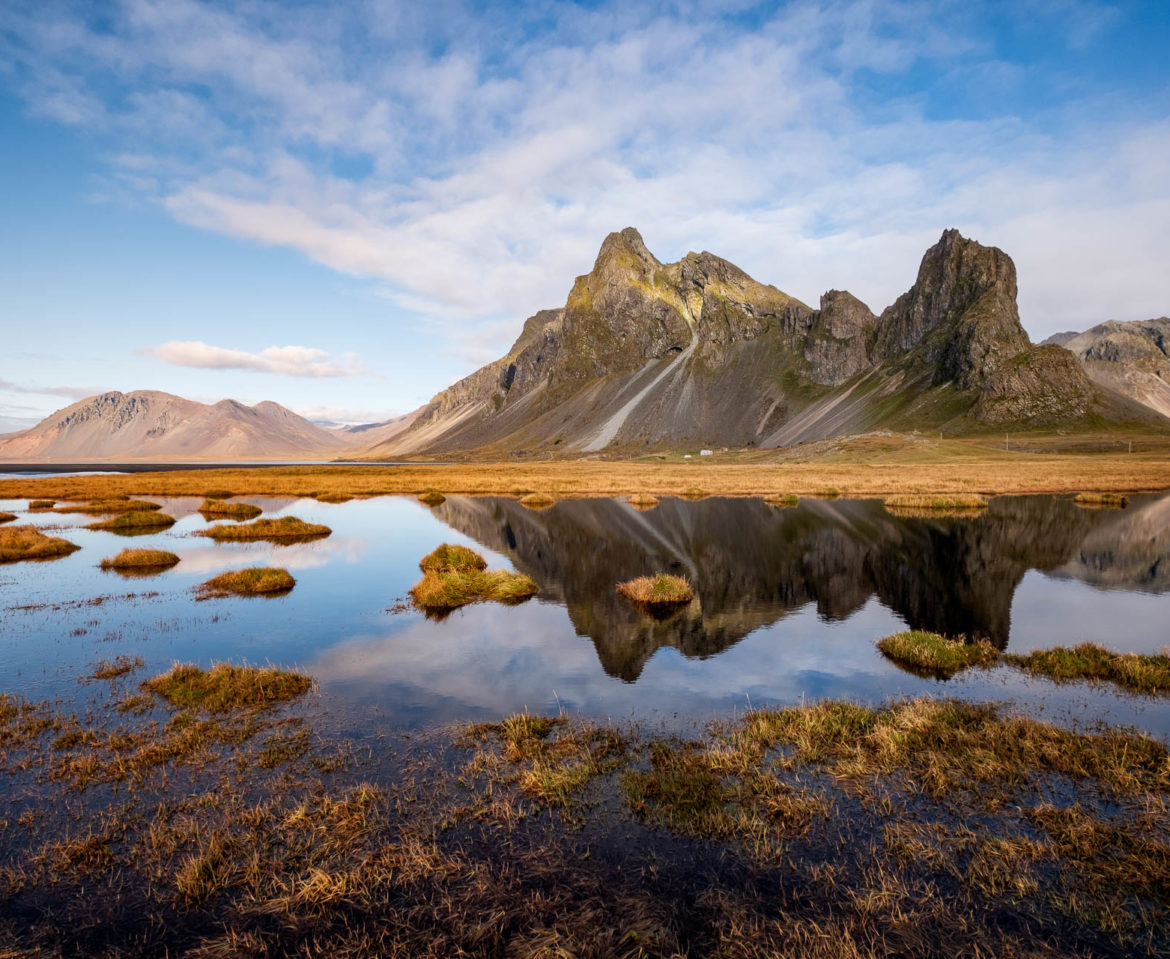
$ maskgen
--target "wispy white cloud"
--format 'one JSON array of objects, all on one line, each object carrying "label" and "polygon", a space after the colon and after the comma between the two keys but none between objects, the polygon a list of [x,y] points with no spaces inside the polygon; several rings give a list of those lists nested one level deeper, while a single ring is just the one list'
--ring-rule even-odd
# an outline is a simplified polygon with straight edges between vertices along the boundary
[{"label": "wispy white cloud", "polygon": [[300,346],[268,347],[256,353],[214,346],[198,341],[173,341],[144,349],[139,352],[175,365],[205,369],[244,370],[287,376],[304,377],[336,377],[362,375],[364,371],[354,354],[347,354],[337,360],[324,350]]},{"label": "wispy white cloud", "polygon": [[45,387],[34,384],[20,383],[0,378],[0,392],[64,397],[73,400],[80,400],[104,392],[103,388],[88,386],[49,386]]},{"label": "wispy white cloud", "polygon": [[[456,3],[289,6],[259,2],[232,7],[190,0],[127,0],[99,26],[85,7],[15,2],[0,21],[21,43],[1,45],[33,107],[64,122],[104,130],[120,143],[108,193],[145,195],[183,223],[268,245],[286,247],[341,273],[372,280],[396,306],[420,315],[470,364],[502,351],[526,314],[561,303],[573,275],[587,270],[604,234],[634,224],[664,259],[706,247],[809,302],[829,287],[847,287],[879,310],[911,283],[922,250],[948,225],[1008,249],[1020,268],[1022,313],[1033,334],[1166,311],[1170,288],[1161,238],[1170,230],[1170,132],[1163,116],[1078,102],[1075,92],[1026,118],[1016,109],[1036,75],[1000,57],[978,9],[921,0],[800,0],[772,7],[729,3],[530,5],[505,18]],[[1117,11],[1093,0],[1027,0],[1016,13],[1021,30],[1047,30],[1046,41],[1079,50],[1109,29]],[[325,357],[291,359],[190,344],[160,348],[186,365],[274,371],[277,365],[316,370],[291,375],[344,375],[348,364]],[[925,70],[956,97],[986,96],[993,108],[939,114],[931,88],[882,82]]]}]

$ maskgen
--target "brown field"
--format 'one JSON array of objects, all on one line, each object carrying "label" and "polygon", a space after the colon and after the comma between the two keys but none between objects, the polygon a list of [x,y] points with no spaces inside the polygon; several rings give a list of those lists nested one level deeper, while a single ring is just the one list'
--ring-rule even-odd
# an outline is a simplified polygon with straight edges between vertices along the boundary
[{"label": "brown field", "polygon": [[202,495],[212,484],[250,495],[326,497],[418,493],[437,487],[450,494],[507,495],[538,489],[557,498],[594,495],[617,496],[644,493],[660,496],[683,496],[698,488],[710,495],[824,494],[829,489],[846,496],[1055,493],[1160,491],[1170,488],[1170,437],[1135,437],[1133,452],[1109,437],[1031,437],[1013,435],[1007,451],[986,438],[935,441],[911,437],[864,437],[799,446],[781,451],[736,451],[685,461],[680,454],[660,454],[636,460],[584,460],[396,466],[311,466],[159,472],[124,475],[45,477],[0,480],[0,499],[51,497],[82,500],[125,495],[148,496]]}]

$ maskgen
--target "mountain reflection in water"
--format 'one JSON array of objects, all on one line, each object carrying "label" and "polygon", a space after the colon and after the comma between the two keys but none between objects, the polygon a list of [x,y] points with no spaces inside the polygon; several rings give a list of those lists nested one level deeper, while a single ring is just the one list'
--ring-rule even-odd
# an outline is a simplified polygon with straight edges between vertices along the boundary
[{"label": "mountain reflection in water", "polygon": [[[804,500],[795,508],[779,510],[756,498],[665,499],[653,510],[641,511],[612,499],[565,500],[541,512],[527,509],[513,499],[450,497],[434,513],[452,528],[506,556],[541,585],[541,599],[564,603],[576,632],[591,639],[606,673],[634,682],[655,650],[669,645],[690,658],[716,655],[752,632],[812,603],[824,621],[844,620],[875,597],[914,628],[987,639],[1003,650],[1009,642],[1013,594],[1029,568],[1101,588],[1163,593],[1170,587],[1170,497],[1139,502],[1125,510],[1085,510],[1066,499],[1035,496],[993,499],[990,508],[975,517],[916,518],[892,515],[876,500]],[[667,621],[657,621],[632,608],[614,591],[617,582],[658,571],[686,576],[695,588],[696,600]]]}]

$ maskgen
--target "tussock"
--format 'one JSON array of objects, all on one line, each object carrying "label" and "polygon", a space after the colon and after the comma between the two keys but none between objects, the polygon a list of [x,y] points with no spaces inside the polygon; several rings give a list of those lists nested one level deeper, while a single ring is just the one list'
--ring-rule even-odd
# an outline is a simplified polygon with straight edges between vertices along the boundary
[{"label": "tussock", "polygon": [[0,564],[28,560],[39,560],[60,558],[77,551],[80,547],[62,538],[46,536],[33,526],[25,525],[0,527]]},{"label": "tussock", "polygon": [[206,529],[196,531],[194,535],[206,536],[218,541],[249,540],[288,541],[301,541],[328,536],[332,531],[328,526],[306,522],[295,517],[282,517],[277,519],[262,519],[249,523],[216,525]]},{"label": "tussock", "polygon": [[172,526],[176,521],[173,516],[157,511],[132,511],[117,515],[110,519],[87,525],[86,529],[105,531],[117,533],[130,533],[163,529]]},{"label": "tussock", "polygon": [[252,520],[263,512],[262,508],[253,504],[238,502],[231,503],[209,498],[204,501],[198,512],[206,519],[229,519],[239,521]]},{"label": "tussock", "polygon": [[617,589],[618,593],[635,604],[648,607],[669,607],[688,603],[693,599],[694,594],[689,582],[684,578],[667,574],[640,577],[618,584]]},{"label": "tussock", "polygon": [[166,673],[143,682],[140,688],[160,696],[176,708],[211,713],[223,713],[238,709],[264,709],[303,695],[311,687],[311,680],[303,674],[274,668],[261,668],[219,663],[206,671],[192,664],[177,664]]},{"label": "tussock", "polygon": [[196,588],[200,598],[219,597],[233,595],[245,596],[285,594],[295,586],[295,580],[285,569],[265,567],[254,567],[220,574]]},{"label": "tussock", "polygon": [[961,639],[952,640],[935,633],[923,631],[905,631],[880,639],[877,643],[878,649],[889,659],[901,667],[916,674],[944,679],[948,679],[963,670],[975,666],[987,666],[996,663],[1000,654],[987,642],[968,643]]},{"label": "tussock", "polygon": [[120,571],[143,571],[158,572],[178,564],[180,560],[176,554],[167,551],[152,549],[124,549],[114,557],[103,559],[99,565],[101,569]]}]

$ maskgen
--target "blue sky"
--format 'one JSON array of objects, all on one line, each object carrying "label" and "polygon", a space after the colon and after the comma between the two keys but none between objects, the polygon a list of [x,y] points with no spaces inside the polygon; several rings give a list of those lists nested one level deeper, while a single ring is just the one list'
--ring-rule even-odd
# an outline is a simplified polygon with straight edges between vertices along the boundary
[{"label": "blue sky", "polygon": [[828,288],[847,288],[878,312],[912,283],[920,256],[946,226],[1007,250],[1018,264],[1022,320],[1035,340],[1059,330],[1170,314],[1170,3],[1017,0],[1008,3],[827,0],[784,3],[458,3],[160,0],[5,0],[0,18],[0,430],[23,427],[81,396],[107,389],[162,389],[199,399],[274,400],[316,418],[367,422],[414,408],[453,380],[505,351],[530,313],[560,304],[609,231],[634,224],[661,260],[706,248],[811,304]]}]

